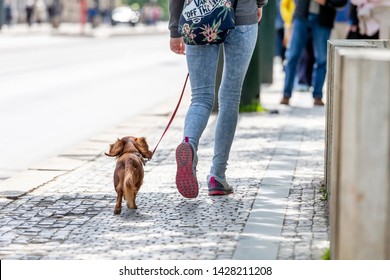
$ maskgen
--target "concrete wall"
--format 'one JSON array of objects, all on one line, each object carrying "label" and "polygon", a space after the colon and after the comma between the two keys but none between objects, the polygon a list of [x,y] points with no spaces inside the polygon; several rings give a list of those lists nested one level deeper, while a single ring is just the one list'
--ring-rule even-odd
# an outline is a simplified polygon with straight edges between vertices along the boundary
[{"label": "concrete wall", "polygon": [[330,64],[328,69],[330,74],[328,94],[330,98],[327,103],[327,143],[326,150],[327,185],[330,195],[330,237],[332,259],[390,259],[390,50],[383,49],[389,46],[389,41],[378,40],[369,42],[330,42],[329,51]]}]

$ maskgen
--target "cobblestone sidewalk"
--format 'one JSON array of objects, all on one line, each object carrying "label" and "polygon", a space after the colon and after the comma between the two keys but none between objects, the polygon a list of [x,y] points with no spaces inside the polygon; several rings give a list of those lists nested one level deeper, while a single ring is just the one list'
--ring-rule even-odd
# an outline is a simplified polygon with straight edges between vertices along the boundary
[{"label": "cobblestone sidewalk", "polygon": [[[85,153],[81,154],[64,153],[60,158],[82,160],[78,166],[70,170],[63,170],[51,179],[34,187],[26,194],[11,195],[6,193],[0,200],[0,259],[105,259],[137,259],[141,260],[160,259],[172,260],[179,259],[319,259],[329,245],[326,202],[321,192],[323,173],[324,131],[324,109],[312,106],[310,93],[297,93],[293,99],[291,107],[280,107],[277,103],[280,91],[275,85],[262,88],[262,102],[265,107],[278,110],[278,114],[262,113],[246,113],[241,115],[228,169],[228,178],[235,190],[234,194],[224,197],[208,197],[205,181],[211,160],[215,117],[214,114],[200,144],[198,174],[201,186],[198,198],[190,200],[179,196],[175,186],[175,149],[181,138],[184,113],[188,104],[186,99],[174,122],[159,147],[154,159],[146,165],[144,183],[137,198],[138,210],[124,208],[121,215],[113,215],[116,196],[113,187],[112,177],[115,164],[114,160],[104,155],[109,143],[124,135],[146,136],[152,149],[164,129],[176,101],[170,102],[155,112],[150,112],[119,126],[87,142],[99,147],[91,154]],[[11,182],[18,182],[14,177],[13,181],[5,181],[0,184],[0,193]],[[35,172],[29,177],[33,181]]]}]

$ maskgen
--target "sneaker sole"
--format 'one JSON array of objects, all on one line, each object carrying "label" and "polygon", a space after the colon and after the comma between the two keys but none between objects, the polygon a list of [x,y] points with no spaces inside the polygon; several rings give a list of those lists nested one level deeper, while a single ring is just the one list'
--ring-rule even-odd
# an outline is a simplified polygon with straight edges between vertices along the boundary
[{"label": "sneaker sole", "polygon": [[231,194],[234,192],[229,192],[220,190],[216,190],[214,191],[209,191],[209,196],[214,196],[227,195]]},{"label": "sneaker sole", "polygon": [[198,195],[198,183],[197,178],[193,175],[192,170],[193,159],[192,150],[190,144],[184,142],[179,145],[176,150],[177,173],[176,176],[176,185],[179,192],[183,197],[188,198],[196,198]]}]

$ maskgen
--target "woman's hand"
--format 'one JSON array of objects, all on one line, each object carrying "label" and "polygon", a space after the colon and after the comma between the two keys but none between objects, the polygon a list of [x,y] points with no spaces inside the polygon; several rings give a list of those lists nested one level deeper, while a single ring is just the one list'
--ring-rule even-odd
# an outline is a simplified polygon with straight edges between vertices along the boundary
[{"label": "woman's hand", "polygon": [[288,26],[290,27],[285,27],[283,41],[283,46],[286,47],[287,47],[291,37],[292,31],[292,26]]},{"label": "woman's hand", "polygon": [[258,22],[260,22],[262,18],[263,8],[261,7],[262,8],[258,8],[257,13],[258,18]]},{"label": "woman's hand", "polygon": [[177,54],[185,55],[185,44],[182,37],[178,37],[180,38],[170,38],[170,47],[171,51]]},{"label": "woman's hand", "polygon": [[325,5],[326,1],[327,0],[315,0],[318,4],[323,5],[321,6]]}]

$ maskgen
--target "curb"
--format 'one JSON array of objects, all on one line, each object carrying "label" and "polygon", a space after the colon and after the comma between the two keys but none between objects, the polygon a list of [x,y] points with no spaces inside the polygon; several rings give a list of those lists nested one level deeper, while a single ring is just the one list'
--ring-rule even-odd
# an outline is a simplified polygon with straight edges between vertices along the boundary
[{"label": "curb", "polygon": [[3,28],[0,32],[0,36],[23,36],[40,35],[61,36],[80,37],[105,38],[127,36],[135,36],[165,34],[169,32],[167,22],[161,22],[157,25],[153,26],[138,25],[134,27],[124,26],[112,26],[103,24],[99,27],[93,28],[88,24],[83,27],[79,24],[67,23],[62,23],[58,29],[54,29],[48,24],[44,24],[40,26],[34,26],[30,28],[22,24],[18,24],[9,29]]}]

